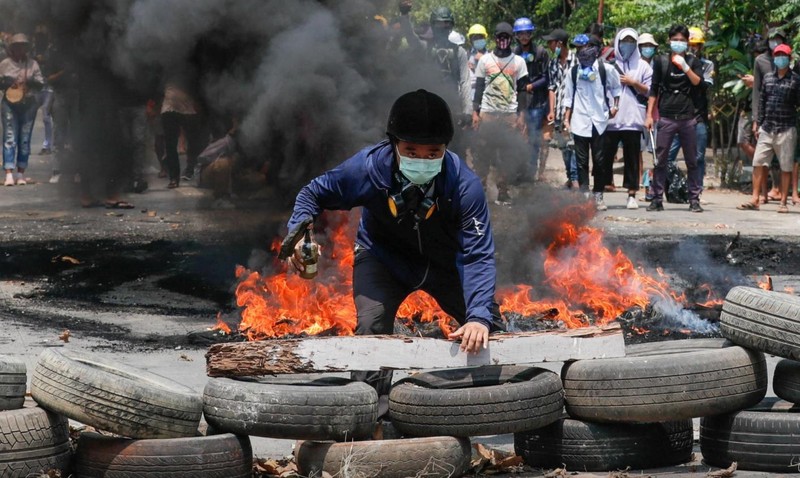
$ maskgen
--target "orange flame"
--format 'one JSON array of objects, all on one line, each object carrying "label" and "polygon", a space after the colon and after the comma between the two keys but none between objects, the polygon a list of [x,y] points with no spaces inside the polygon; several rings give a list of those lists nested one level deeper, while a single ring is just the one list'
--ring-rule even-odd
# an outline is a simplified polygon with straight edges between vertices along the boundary
[{"label": "orange flame", "polygon": [[772,291],[773,289],[773,284],[771,276],[765,274],[763,282],[761,281],[757,281],[758,287],[764,290]]},{"label": "orange flame", "polygon": [[[665,274],[659,270],[656,278],[637,268],[621,250],[611,251],[603,244],[604,236],[601,230],[587,226],[577,226],[565,220],[560,225],[558,234],[543,255],[545,279],[535,291],[533,285],[521,284],[497,292],[501,313],[513,312],[526,316],[538,315],[540,319],[562,320],[568,328],[584,327],[591,323],[604,324],[613,320],[626,310],[634,306],[644,307],[658,297],[681,303],[687,299],[671,291]],[[294,274],[281,272],[267,277],[237,265],[236,276],[240,281],[236,289],[237,305],[242,308],[239,330],[250,340],[301,334],[335,333],[341,335],[353,335],[356,323],[356,310],[352,299],[353,233],[355,221],[349,222],[346,214],[328,216],[333,225],[329,229],[327,246],[321,250],[320,274],[315,281],[307,281]],[[412,319],[423,322],[436,321],[445,334],[453,330],[455,321],[440,309],[435,300],[423,292],[417,291],[409,296],[399,309],[397,315],[408,322]],[[702,286],[698,289],[705,294],[705,306],[720,303],[709,286]],[[280,244],[277,240],[272,246],[275,252]],[[577,208],[576,213],[580,215],[584,208]]]}]

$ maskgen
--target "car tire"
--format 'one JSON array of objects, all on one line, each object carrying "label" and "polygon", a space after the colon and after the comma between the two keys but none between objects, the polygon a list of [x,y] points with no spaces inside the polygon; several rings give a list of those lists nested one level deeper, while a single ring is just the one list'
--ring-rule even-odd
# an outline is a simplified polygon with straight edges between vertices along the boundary
[{"label": "car tire", "polygon": [[230,434],[208,436],[166,439],[131,439],[105,436],[90,432],[81,434],[76,452],[74,468],[76,477],[83,478],[132,478],[145,476],[149,478],[251,478],[253,458],[249,437]]},{"label": "car tire", "polygon": [[217,431],[274,438],[306,440],[332,440],[339,441],[369,438],[377,422],[378,396],[374,389],[365,383],[332,377],[310,380],[279,377],[280,378],[247,379],[211,378],[206,386],[203,394],[205,420]]},{"label": "car tire", "polygon": [[700,435],[700,445],[704,462],[710,465],[727,468],[735,460],[738,469],[743,470],[789,473],[798,471],[800,452],[800,442],[797,438],[800,434],[800,408],[791,403],[772,397],[749,409],[728,414],[706,417],[701,420]]},{"label": "car tire", "polygon": [[196,435],[202,412],[202,401],[200,395],[170,379],[119,363],[72,352],[68,353],[47,349],[40,356],[33,373],[31,389],[32,396],[41,406],[98,429],[133,438],[176,438]]},{"label": "car tire", "polygon": [[67,418],[34,406],[27,406],[23,408],[0,412],[0,475],[4,478],[23,478],[33,475],[37,476],[50,470],[60,470],[65,476],[69,469],[71,457],[71,448],[69,440],[69,430]]},{"label": "car tire", "polygon": [[654,352],[661,347],[660,343],[642,344],[633,355],[620,358],[575,361],[565,364],[561,373],[565,392],[566,412],[573,418],[595,422],[644,423],[680,420],[740,410],[756,404],[765,396],[767,387],[767,371],[764,354],[730,344],[721,339],[711,339],[695,345],[691,344],[692,340],[685,340],[686,344],[660,354]]},{"label": "car tire", "polygon": [[692,460],[693,429],[691,420],[644,424],[601,424],[565,418],[543,428],[514,435],[514,452],[523,458],[525,464],[535,468],[555,468],[565,466],[568,470],[606,471],[629,468],[642,469],[678,465]]},{"label": "car tire", "polygon": [[323,471],[333,476],[379,476],[383,478],[402,478],[418,476],[444,478],[461,476],[469,470],[471,457],[470,439],[450,437],[425,437],[419,438],[384,440],[374,440],[339,443],[307,441],[296,444],[295,455],[299,473],[303,476],[321,476]]},{"label": "car tire", "polygon": [[782,359],[776,366],[773,377],[773,390],[776,396],[791,403],[800,403],[800,363],[792,360]]},{"label": "car tire", "polygon": [[25,399],[27,382],[26,367],[25,363],[15,358],[7,356],[0,356],[0,411],[5,410],[13,410],[22,408]]},{"label": "car tire", "polygon": [[720,318],[720,326],[722,334],[738,345],[781,357],[800,361],[800,297],[778,292],[764,290],[756,288],[739,286],[731,289],[725,298]]},{"label": "car tire", "polygon": [[396,428],[406,436],[448,436],[467,437],[511,433],[539,428],[548,425],[558,419],[563,409],[563,390],[558,374],[542,368],[517,366],[483,366],[485,367],[450,369],[416,374],[396,382],[389,395],[389,416]]}]

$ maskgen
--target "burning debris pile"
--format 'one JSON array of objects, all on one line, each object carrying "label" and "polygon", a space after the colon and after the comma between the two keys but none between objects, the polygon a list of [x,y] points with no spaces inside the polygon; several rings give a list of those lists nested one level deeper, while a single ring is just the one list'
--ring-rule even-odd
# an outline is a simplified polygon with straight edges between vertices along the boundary
[{"label": "burning debris pile", "polygon": [[[711,314],[721,302],[709,285],[699,285],[684,293],[675,293],[667,275],[658,269],[654,277],[636,266],[620,248],[614,251],[605,245],[603,232],[596,228],[563,222],[558,234],[542,254],[544,279],[537,285],[520,284],[498,290],[497,299],[509,332],[526,332],[603,325],[619,318],[629,333],[665,337],[690,331],[706,336],[718,336],[717,317]],[[354,223],[346,214],[328,215],[328,226],[324,234],[320,276],[313,282],[287,272],[285,265],[276,261],[260,273],[238,265],[236,272],[239,281],[236,291],[236,301],[241,313],[241,320],[235,327],[246,340],[313,335],[353,335],[356,323],[356,310],[351,296],[353,255],[352,240]],[[441,310],[435,300],[418,290],[408,297],[398,311],[395,332],[399,334],[442,338],[457,327],[456,321]],[[217,328],[230,331],[229,321],[219,318]]]}]

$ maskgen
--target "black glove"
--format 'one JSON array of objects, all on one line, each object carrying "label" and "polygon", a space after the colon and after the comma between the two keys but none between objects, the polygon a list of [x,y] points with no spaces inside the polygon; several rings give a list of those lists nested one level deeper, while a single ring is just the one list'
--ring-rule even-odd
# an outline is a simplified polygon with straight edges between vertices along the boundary
[{"label": "black glove", "polygon": [[287,234],[282,242],[278,256],[279,260],[284,260],[290,257],[294,253],[294,249],[297,243],[302,239],[305,232],[310,227],[313,222],[313,218],[306,216],[291,230]]}]

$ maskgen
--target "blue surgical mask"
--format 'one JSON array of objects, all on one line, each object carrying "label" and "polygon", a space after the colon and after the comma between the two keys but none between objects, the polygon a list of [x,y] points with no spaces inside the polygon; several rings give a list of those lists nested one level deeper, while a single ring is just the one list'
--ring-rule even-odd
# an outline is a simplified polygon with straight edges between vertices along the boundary
[{"label": "blue surgical mask", "polygon": [[641,54],[646,58],[651,58],[654,56],[656,49],[655,47],[642,47],[641,50]]},{"label": "blue surgical mask", "polygon": [[780,44],[782,43],[777,40],[772,39],[768,41],[768,43],[770,50],[773,50]]},{"label": "blue surgical mask", "polygon": [[554,51],[554,56],[556,57],[560,57],[561,51],[561,47],[559,46],[560,47],[556,47]]},{"label": "blue surgical mask", "polygon": [[774,65],[775,63],[776,68],[781,69],[787,68],[788,67],[790,62],[790,58],[787,56],[777,56],[773,58]]},{"label": "blue surgical mask", "polygon": [[487,40],[485,39],[478,39],[473,42],[473,45],[476,50],[481,51],[485,50],[487,45]]},{"label": "blue surgical mask", "polygon": [[423,185],[429,182],[441,172],[444,155],[440,158],[434,159],[417,159],[404,156],[403,157],[397,149],[397,153],[399,160],[399,171],[412,183],[418,185]]},{"label": "blue surgical mask", "polygon": [[688,42],[682,41],[670,41],[670,47],[673,52],[679,54],[686,52],[688,48]]},{"label": "blue surgical mask", "polygon": [[619,43],[619,51],[620,55],[624,60],[628,60],[636,49],[636,44],[632,43]]}]

